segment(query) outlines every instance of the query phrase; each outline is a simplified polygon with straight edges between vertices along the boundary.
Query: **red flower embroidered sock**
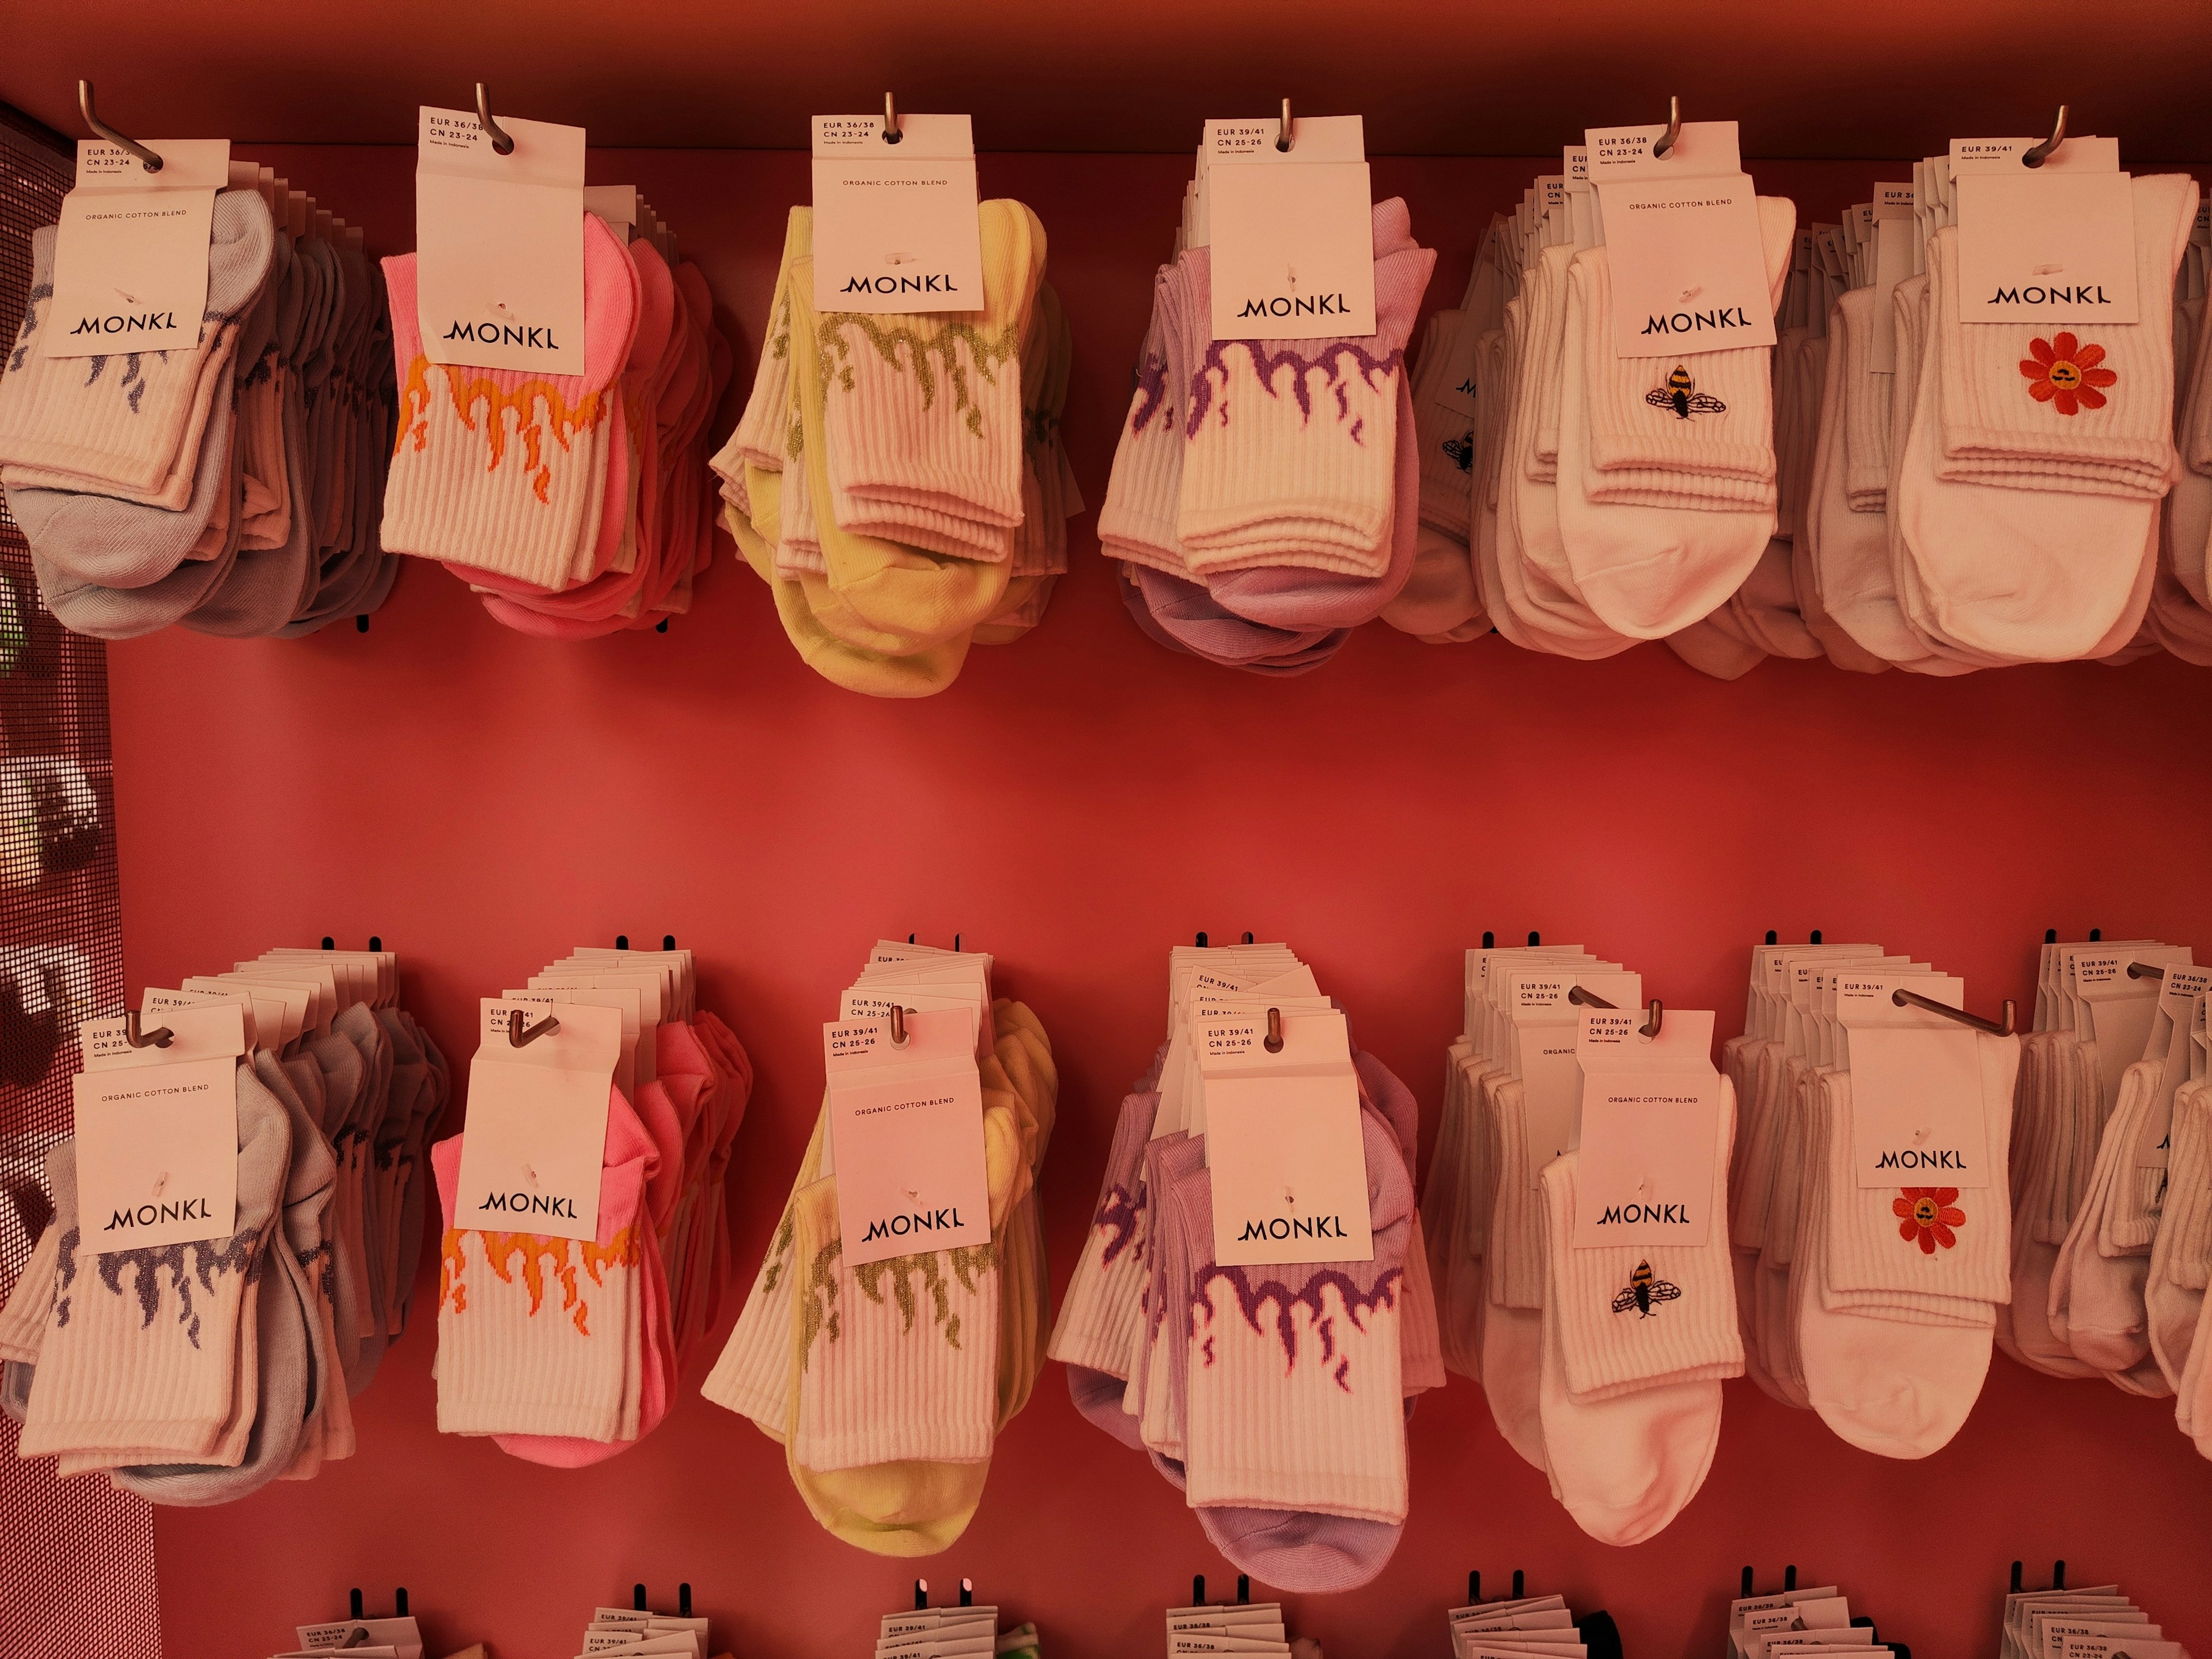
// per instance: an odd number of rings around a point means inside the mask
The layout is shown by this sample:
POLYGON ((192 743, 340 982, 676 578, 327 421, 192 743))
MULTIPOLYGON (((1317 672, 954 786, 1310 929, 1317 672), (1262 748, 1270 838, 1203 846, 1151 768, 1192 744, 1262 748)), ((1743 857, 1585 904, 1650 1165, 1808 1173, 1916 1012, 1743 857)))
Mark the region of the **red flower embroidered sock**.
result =
MULTIPOLYGON (((1863 1188, 1853 1171, 1850 1079, 1846 1073, 1828 1072, 1805 1092, 1807 1162, 1818 1174, 1806 1183, 1810 1206, 1798 1245, 1808 1287, 1798 1308, 1797 1329, 1808 1395, 1825 1421, 1848 1442, 1880 1455, 1902 1458, 1924 1457, 1948 1443, 1972 1409, 1987 1371, 1996 1305, 2010 1296, 2010 1207, 2004 1187, 1863 1188)), ((1992 1170, 2007 1166, 2019 1050, 2017 1038, 1977 1036, 1987 1164, 1992 1170)))

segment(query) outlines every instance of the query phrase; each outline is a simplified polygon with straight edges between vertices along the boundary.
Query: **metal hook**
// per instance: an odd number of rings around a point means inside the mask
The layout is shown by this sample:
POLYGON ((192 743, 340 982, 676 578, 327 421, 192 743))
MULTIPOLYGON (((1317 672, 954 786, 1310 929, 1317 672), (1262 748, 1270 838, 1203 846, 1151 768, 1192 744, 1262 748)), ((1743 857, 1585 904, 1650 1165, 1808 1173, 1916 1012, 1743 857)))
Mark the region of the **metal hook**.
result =
POLYGON ((914 1582, 914 1604, 915 1610, 926 1610, 928 1606, 928 1587, 927 1579, 917 1577, 914 1582))
POLYGON ((171 1045, 173 1032, 166 1026, 142 1034, 139 1012, 126 1012, 126 1040, 133 1048, 142 1048, 149 1046, 164 1048, 171 1045))
POLYGON ((1650 999, 1647 1008, 1647 1021, 1640 1030, 1640 1034, 1647 1038, 1655 1040, 1660 1036, 1663 1023, 1663 1003, 1660 999, 1650 999))
POLYGON ((2163 967, 2140 962, 2130 962, 2126 969, 2127 975, 2131 979, 2153 978, 2162 980, 2166 977, 2166 970, 2163 967))
POLYGON ((1279 1053, 1285 1047, 1282 1017, 1279 1008, 1271 1007, 1267 1011, 1267 1035, 1264 1042, 1264 1046, 1268 1053, 1279 1053))
POLYGON ((1899 988, 1893 991, 1892 1001, 1898 1007, 1913 1006, 1991 1035, 2007 1036, 2014 1036, 2015 1026, 2015 1007, 2012 999, 2004 1000, 2002 1024, 1991 1021, 1899 988))
POLYGON ((1655 159, 1665 159, 1678 143, 1681 126, 1679 97, 1670 95, 1668 121, 1664 134, 1653 143, 1652 153, 1655 159))
POLYGON ((164 166, 163 159, 148 147, 127 137, 100 118, 94 112, 93 83, 82 78, 79 82, 80 110, 85 123, 99 137, 119 146, 138 160, 147 173, 159 173, 164 166))
POLYGON ((958 1605, 963 1607, 969 1607, 974 1606, 973 1596, 974 1589, 972 1579, 963 1577, 960 1582, 958 1605))
POLYGON ((895 145, 902 141, 902 131, 896 110, 893 94, 888 92, 884 95, 884 113, 879 136, 884 143, 895 145))
POLYGON ((476 84, 477 111, 481 127, 490 137, 494 151, 503 156, 512 154, 515 147, 515 140, 497 125, 489 112, 487 91, 484 83, 479 82, 476 84))
POLYGON ((2063 104, 2058 109, 2055 125, 2050 139, 2035 144, 2022 153, 2021 159, 2023 166, 2031 168, 2040 168, 2065 140, 2068 116, 2068 106, 2063 104))
POLYGON ((1278 139, 1275 147, 1279 152, 1286 153, 1293 147, 1291 100, 1286 97, 1282 101, 1281 112, 1278 139))
POLYGON ((889 1016, 891 1031, 891 1041, 894 1047, 904 1048, 908 1041, 905 1017, 907 1011, 901 1006, 895 1004, 890 1009, 889 1016))
POLYGON ((541 1037, 559 1031, 560 1026, 557 1018, 549 1017, 529 1029, 525 1030, 525 1017, 521 1009, 510 1009, 507 1033, 510 1045, 518 1048, 525 1047, 541 1037))
POLYGON ((1593 1007, 1611 1010, 1618 1006, 1591 993, 1577 984, 1571 988, 1567 994, 1568 1002, 1575 1006, 1593 1007))

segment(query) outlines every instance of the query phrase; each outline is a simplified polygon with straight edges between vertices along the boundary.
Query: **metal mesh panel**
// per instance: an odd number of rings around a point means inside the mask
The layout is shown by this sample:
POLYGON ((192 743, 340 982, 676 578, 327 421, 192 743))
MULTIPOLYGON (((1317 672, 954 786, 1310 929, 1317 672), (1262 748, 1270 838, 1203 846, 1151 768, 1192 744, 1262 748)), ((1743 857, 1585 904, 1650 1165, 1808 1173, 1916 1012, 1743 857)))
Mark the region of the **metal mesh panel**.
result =
MULTIPOLYGON (((24 539, 0 504, 0 1296, 7 1295, 52 1211, 42 1167, 46 1151, 71 1124, 70 1079, 77 1069, 74 1029, 83 1017, 120 1011, 124 1002, 104 647, 63 629, 40 603, 24 539)), ((19 1461, 15 1424, 0 1421, 0 1652, 14 1659, 160 1659, 161 1644, 151 1507, 93 1475, 58 1482, 52 1460, 19 1461)), ((40 129, 0 105, 0 343, 12 343, 30 288, 32 231, 54 222, 73 173, 73 158, 40 129)))

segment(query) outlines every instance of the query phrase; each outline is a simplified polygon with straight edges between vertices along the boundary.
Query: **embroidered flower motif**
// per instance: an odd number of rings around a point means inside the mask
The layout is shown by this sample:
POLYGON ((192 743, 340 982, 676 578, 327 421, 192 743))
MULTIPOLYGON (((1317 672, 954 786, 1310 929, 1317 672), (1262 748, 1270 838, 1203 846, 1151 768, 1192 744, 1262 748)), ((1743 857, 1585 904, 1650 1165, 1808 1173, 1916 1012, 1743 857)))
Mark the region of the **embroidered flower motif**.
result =
POLYGON ((2038 337, 2030 341, 2031 358, 2020 360, 2019 369, 2029 382, 2027 392, 2036 401, 2051 404, 2057 412, 2070 417, 2082 409, 2100 410, 2108 401, 2101 389, 2116 384, 2116 372, 2100 366, 2107 354, 2103 347, 2081 343, 2074 333, 2062 331, 2048 340, 2038 337))
POLYGON ((1959 1195, 1958 1188, 1903 1188, 1893 1205, 1893 1212, 1899 1220, 1899 1237, 1907 1243, 1917 1243, 1923 1255, 1934 1255, 1938 1246, 1947 1249, 1956 1247, 1954 1230, 1965 1224, 1966 1214, 1954 1206, 1959 1195))

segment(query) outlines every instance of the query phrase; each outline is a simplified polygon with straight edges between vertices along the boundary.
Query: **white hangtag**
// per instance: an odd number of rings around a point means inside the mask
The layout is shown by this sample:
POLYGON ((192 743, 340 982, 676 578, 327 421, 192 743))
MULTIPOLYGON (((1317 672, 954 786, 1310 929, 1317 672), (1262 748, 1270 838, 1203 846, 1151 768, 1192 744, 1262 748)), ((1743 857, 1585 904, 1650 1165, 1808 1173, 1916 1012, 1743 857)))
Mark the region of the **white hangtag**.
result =
POLYGON ((2086 137, 2067 140, 2038 168, 2025 167, 2018 158, 2034 139, 1953 140, 1949 162, 1955 192, 1960 320, 1977 324, 2132 325, 2140 320, 2131 179, 2119 170, 2117 140, 2086 137))
POLYGON ((985 306, 972 125, 968 115, 902 115, 896 143, 887 142, 880 117, 817 116, 812 124, 814 304, 820 312, 933 313, 980 312, 985 306))
POLYGON ((103 140, 79 141, 76 185, 62 202, 57 233, 52 295, 40 333, 42 356, 53 358, 190 349, 199 342, 206 303, 214 197, 228 181, 228 140, 164 140, 147 142, 164 164, 154 173, 122 147, 103 140))
POLYGON ((72 1079, 81 1248, 94 1255, 229 1237, 236 1231, 237 1150, 236 1058, 245 1051, 242 1010, 231 1005, 173 1010, 165 1021, 173 1034, 168 1048, 131 1048, 121 1018, 88 1022, 79 1029, 89 1068, 72 1079))
POLYGON ((512 153, 501 156, 474 112, 420 108, 416 182, 417 313, 423 352, 431 362, 577 375, 585 370, 583 184, 586 136, 584 128, 501 117, 498 125, 515 143, 512 153))
POLYGON ((975 1054, 975 1013, 967 1008, 952 1008, 905 1015, 906 1045, 896 1046, 888 1018, 833 1022, 823 1026, 829 1115, 844 1261, 855 1267, 890 1257, 988 1243, 991 1223, 981 1085, 975 1054))
POLYGON ((1942 1016, 1893 1001, 1900 988, 1953 1007, 1964 1006, 1964 982, 1950 977, 1844 970, 1835 979, 1835 1016, 1849 1035, 1854 1183, 1862 1188, 1920 1186, 1977 1188, 1990 1185, 1983 1076, 1976 1031, 1942 1016))
POLYGON ((1735 122, 1684 123, 1675 144, 1664 159, 1650 153, 1664 126, 1589 130, 1586 135, 1591 179, 1597 190, 1609 252, 1615 356, 1634 358, 1774 344, 1776 337, 1755 190, 1741 170, 1735 122))
POLYGON ((1578 1019, 1577 1049, 1582 1073, 1579 1160, 1572 1247, 1670 1244, 1702 1247, 1711 1236, 1720 1119, 1720 1076, 1711 1062, 1712 1012, 1667 1009, 1656 1038, 1641 1035, 1649 1016, 1642 1009, 1583 1010, 1578 1019))
POLYGON ((1207 120, 1203 154, 1208 222, 1212 340, 1363 337, 1376 331, 1371 182, 1364 153, 1362 117, 1294 118, 1289 150, 1279 150, 1279 120, 1207 120))
POLYGON ((451 1219, 457 1228, 592 1241, 597 1236, 610 1091, 622 1041, 622 1015, 613 1008, 571 1004, 558 1007, 559 1028, 517 1048, 510 1039, 510 1015, 520 1011, 526 1030, 547 1018, 544 1007, 487 998, 480 1002, 479 1044, 469 1073, 466 1127, 451 1219))
POLYGON ((1212 1176, 1215 1260, 1220 1266, 1372 1261, 1373 1248, 1357 1078, 1350 1060, 1347 1026, 1341 1012, 1281 1015, 1281 1048, 1268 1051, 1268 1018, 1264 1012, 1200 1020, 1194 1035, 1206 1097, 1206 1156, 1212 1176))

